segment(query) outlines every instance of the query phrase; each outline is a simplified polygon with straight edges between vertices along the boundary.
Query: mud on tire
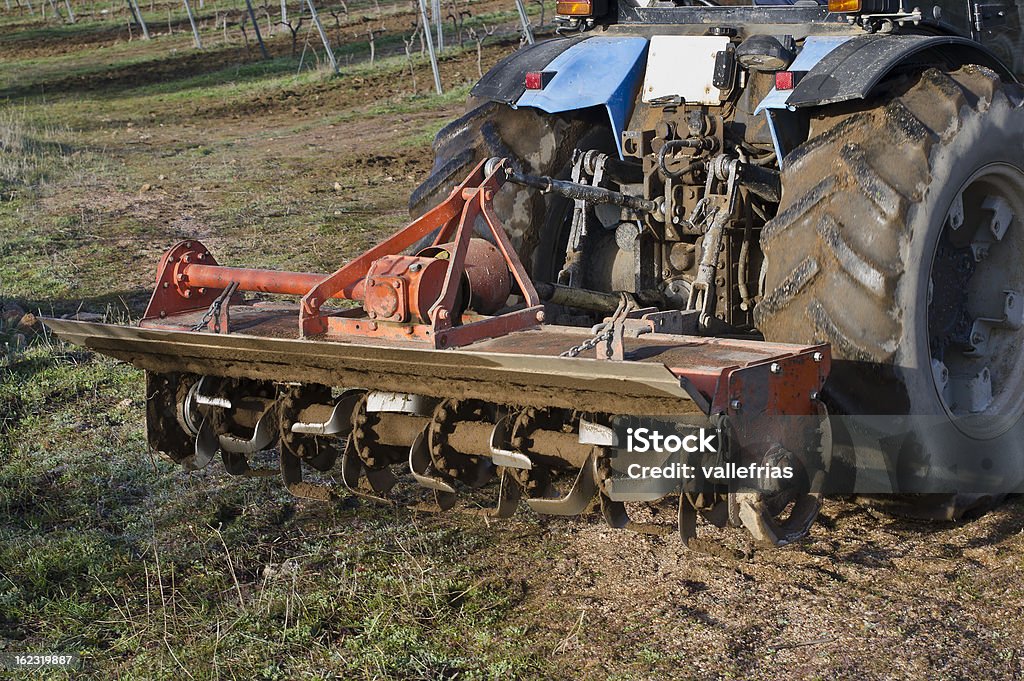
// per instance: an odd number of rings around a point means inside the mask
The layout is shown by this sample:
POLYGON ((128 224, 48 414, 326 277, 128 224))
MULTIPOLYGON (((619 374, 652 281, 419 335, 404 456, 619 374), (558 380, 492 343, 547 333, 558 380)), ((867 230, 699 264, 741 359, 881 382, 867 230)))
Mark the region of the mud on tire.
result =
MULTIPOLYGON (((591 140, 610 144, 610 133, 598 117, 585 114, 570 116, 551 115, 529 108, 513 109, 500 103, 471 103, 467 113, 438 132, 433 144, 435 159, 431 174, 411 195, 409 206, 411 217, 418 217, 445 198, 456 184, 462 181, 479 161, 492 157, 507 157, 521 172, 568 178, 575 148, 593 148, 591 140)), ((565 242, 557 232, 565 220, 568 202, 560 197, 507 183, 494 199, 494 207, 527 270, 537 279, 549 280, 557 271, 559 255, 564 255, 565 242)))
MULTIPOLYGON (((950 74, 932 68, 915 77, 892 83, 887 92, 861 110, 830 111, 812 121, 810 139, 785 158, 782 180, 784 191, 778 214, 764 229, 760 241, 766 257, 764 297, 755 309, 755 322, 768 340, 805 343, 829 342, 836 360, 825 394, 832 410, 847 414, 906 414, 957 417, 941 395, 932 368, 929 300, 934 286, 933 262, 953 204, 984 169, 1005 167, 1019 173, 1024 161, 1024 118, 1018 86, 1005 84, 989 69, 970 65, 950 74)), ((1003 479, 1018 486, 1024 474, 1023 394, 993 401, 1004 426, 992 432, 963 432, 959 427, 941 428, 941 435, 918 428, 902 441, 881 446, 905 478, 897 482, 900 489, 928 488, 928 480, 966 448, 975 448, 977 470, 959 472, 1003 479)), ((1020 282, 1024 197, 1018 197, 1007 239, 1013 239, 1005 276, 1008 289, 1020 282)), ((973 505, 989 503, 994 495, 969 489, 936 505, 931 497, 923 514, 957 517, 973 505)), ((993 367, 992 387, 1021 392, 1012 368, 997 378, 993 367)))

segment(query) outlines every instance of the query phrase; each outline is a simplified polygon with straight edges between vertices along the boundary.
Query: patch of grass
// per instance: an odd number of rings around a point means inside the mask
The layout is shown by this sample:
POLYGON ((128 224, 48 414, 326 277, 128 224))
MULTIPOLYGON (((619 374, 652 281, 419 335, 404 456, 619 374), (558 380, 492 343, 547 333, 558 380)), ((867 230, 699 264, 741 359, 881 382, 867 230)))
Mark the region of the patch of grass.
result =
POLYGON ((545 667, 544 659, 526 644, 525 631, 505 624, 524 597, 522 586, 472 568, 472 556, 489 548, 489 533, 476 523, 413 522, 409 512, 373 514, 296 502, 271 480, 225 481, 216 473, 193 481, 168 464, 149 461, 142 436, 141 374, 123 364, 77 355, 60 345, 38 341, 0 375, 0 403, 19 401, 0 438, 0 636, 34 649, 82 652, 93 675, 161 678, 232 676, 287 680, 323 670, 345 678, 491 678, 535 676, 545 667))
POLYGON ((56 128, 34 126, 24 113, 13 107, 0 109, 0 201, 10 200, 18 189, 33 190, 45 181, 55 170, 66 166, 68 149, 54 140, 58 132, 56 128))

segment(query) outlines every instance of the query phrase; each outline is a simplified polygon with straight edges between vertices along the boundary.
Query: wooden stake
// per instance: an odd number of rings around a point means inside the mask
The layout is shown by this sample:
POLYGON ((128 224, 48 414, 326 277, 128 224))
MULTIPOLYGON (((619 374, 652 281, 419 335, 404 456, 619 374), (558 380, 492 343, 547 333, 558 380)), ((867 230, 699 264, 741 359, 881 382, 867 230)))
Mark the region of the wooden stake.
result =
POLYGON ((195 46, 198 49, 202 49, 202 45, 200 35, 196 25, 190 5, 189 0, 182 0, 189 19, 193 34, 195 46))
POLYGON ((57 6, 56 5, 54 0, 49 0, 49 4, 54 14, 55 18, 61 19, 63 18, 57 6))
POLYGON ((443 94, 437 59, 431 34, 429 19, 427 13, 426 0, 419 0, 421 19, 423 25, 425 41, 431 62, 436 90, 437 94, 443 94))
POLYGON ((137 24, 142 31, 143 35, 146 40, 150 40, 150 36, 147 25, 141 15, 141 11, 136 1, 137 0, 127 0, 128 5, 131 12, 134 16, 137 24))
POLYGON ((432 0, 432 12, 434 16, 435 29, 437 33, 437 49, 439 53, 444 52, 443 23, 443 19, 441 5, 441 0, 432 0))
POLYGON ((250 0, 245 0, 249 16, 252 21, 255 34, 260 47, 263 59, 269 59, 270 57, 261 35, 259 24, 250 0))
POLYGON ((535 42, 530 23, 523 0, 515 0, 515 2, 520 18, 522 26, 523 34, 528 44, 533 45, 535 42))
POLYGON ((310 11, 312 20, 319 34, 326 52, 333 71, 336 75, 338 72, 338 65, 325 30, 321 23, 315 7, 312 0, 307 0, 307 4, 310 11))

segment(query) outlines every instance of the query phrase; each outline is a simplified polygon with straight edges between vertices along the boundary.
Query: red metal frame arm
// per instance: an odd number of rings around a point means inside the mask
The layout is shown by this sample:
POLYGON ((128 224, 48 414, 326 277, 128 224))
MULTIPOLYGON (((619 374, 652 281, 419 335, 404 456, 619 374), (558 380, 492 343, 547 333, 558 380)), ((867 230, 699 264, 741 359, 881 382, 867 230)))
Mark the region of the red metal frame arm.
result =
POLYGON ((357 291, 373 262, 382 256, 400 253, 428 235, 431 231, 448 226, 454 218, 460 214, 466 202, 463 193, 465 188, 480 184, 483 179, 483 167, 487 161, 481 161, 469 176, 440 204, 395 234, 342 267, 319 283, 302 298, 300 309, 300 331, 303 336, 319 335, 327 332, 327 323, 319 314, 321 305, 329 298, 340 298, 354 299, 357 291))
MULTIPOLYGON (((508 265, 514 280, 518 285, 526 300, 526 307, 532 307, 540 305, 540 300, 532 281, 526 272, 500 221, 494 213, 491 207, 491 197, 482 194, 480 204, 480 210, 495 240, 495 244, 503 256, 508 265)), ((504 164, 500 167, 503 171, 504 164)))

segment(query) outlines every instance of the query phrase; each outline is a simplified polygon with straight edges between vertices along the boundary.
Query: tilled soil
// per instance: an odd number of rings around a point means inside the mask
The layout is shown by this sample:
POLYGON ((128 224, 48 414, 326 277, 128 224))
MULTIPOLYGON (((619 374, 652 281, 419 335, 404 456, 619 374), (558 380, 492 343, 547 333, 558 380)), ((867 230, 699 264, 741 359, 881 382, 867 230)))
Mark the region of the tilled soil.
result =
MULTIPOLYGON (((526 577, 533 593, 523 608, 524 614, 533 606, 558 618, 549 635, 564 637, 564 654, 593 678, 608 674, 634 678, 662 678, 646 670, 643 657, 678 660, 679 678, 961 678, 1024 679, 1024 590, 1021 586, 1024 508, 1019 502, 1005 505, 975 521, 960 524, 911 522, 880 515, 851 502, 829 501, 809 538, 798 546, 753 551, 752 557, 733 560, 683 549, 675 537, 653 538, 586 525, 547 524, 548 532, 565 534, 565 545, 548 578, 526 577)), ((702 526, 701 534, 732 549, 749 550, 743 531, 702 526)))

